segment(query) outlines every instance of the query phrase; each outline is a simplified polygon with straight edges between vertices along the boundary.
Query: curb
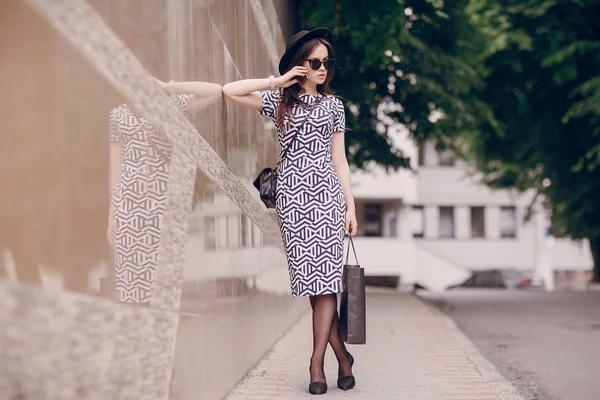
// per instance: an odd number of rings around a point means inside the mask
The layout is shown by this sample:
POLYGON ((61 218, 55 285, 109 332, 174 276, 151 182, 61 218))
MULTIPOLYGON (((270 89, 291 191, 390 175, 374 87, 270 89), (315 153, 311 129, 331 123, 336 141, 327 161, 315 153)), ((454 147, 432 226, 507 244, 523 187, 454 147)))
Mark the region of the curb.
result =
POLYGON ((442 320, 443 325, 448 331, 459 347, 466 355, 483 378, 496 392, 500 396, 502 400, 526 400, 520 393, 518 389, 504 377, 492 363, 484 357, 474 344, 458 326, 452 318, 433 305, 426 301, 416 294, 414 296, 418 299, 442 320))

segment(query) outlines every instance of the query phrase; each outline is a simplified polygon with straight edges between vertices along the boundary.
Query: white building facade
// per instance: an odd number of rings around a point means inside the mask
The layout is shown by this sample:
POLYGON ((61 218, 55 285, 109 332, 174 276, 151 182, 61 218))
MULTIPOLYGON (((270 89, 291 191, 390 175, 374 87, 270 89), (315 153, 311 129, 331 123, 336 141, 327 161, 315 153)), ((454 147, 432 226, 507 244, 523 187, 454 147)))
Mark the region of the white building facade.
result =
POLYGON ((359 223, 359 236, 356 241, 360 262, 370 276, 399 276, 402 285, 411 286, 417 284, 432 290, 444 290, 449 286, 461 282, 477 270, 514 268, 542 278, 552 290, 554 271, 576 272, 591 270, 592 260, 587 243, 547 237, 549 222, 540 212, 525 224, 523 216, 533 196, 512 194, 508 191, 493 191, 477 182, 477 178, 470 175, 464 162, 455 161, 446 153, 436 151, 434 142, 427 143, 419 149, 401 128, 392 128, 396 144, 412 160, 415 171, 401 171, 389 174, 375 167, 372 172, 353 172, 353 187, 359 223))

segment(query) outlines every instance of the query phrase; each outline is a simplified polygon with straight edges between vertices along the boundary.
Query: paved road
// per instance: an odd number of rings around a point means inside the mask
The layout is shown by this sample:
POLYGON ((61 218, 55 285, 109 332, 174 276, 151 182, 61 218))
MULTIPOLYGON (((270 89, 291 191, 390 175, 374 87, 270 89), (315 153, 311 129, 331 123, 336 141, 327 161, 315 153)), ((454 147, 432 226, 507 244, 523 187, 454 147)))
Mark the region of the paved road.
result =
POLYGON ((437 305, 452 318, 490 361, 519 389, 527 399, 544 400, 591 400, 600 398, 600 292, 565 292, 549 293, 530 291, 485 290, 453 290, 438 295, 420 291, 421 296, 437 305))

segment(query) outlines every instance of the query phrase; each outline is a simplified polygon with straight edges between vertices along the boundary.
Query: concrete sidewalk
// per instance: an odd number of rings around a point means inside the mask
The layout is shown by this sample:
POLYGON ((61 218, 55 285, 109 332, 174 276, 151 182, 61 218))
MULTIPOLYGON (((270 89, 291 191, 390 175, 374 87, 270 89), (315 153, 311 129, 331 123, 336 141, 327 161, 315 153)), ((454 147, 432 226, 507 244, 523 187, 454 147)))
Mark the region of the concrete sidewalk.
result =
MULTIPOLYGON (((337 365, 332 349, 328 348, 325 367, 330 390, 320 398, 377 400, 381 399, 454 400, 523 400, 514 387, 501 376, 493 366, 482 357, 472 344, 449 318, 430 307, 414 295, 405 293, 376 291, 368 293, 367 304, 368 337, 366 345, 348 346, 356 361, 353 369, 357 382, 356 388, 345 393, 336 387, 337 365)), ((306 314, 287 335, 283 337, 232 392, 226 399, 237 400, 297 399, 314 398, 308 392, 309 374, 308 370, 312 344, 310 314, 306 314)))

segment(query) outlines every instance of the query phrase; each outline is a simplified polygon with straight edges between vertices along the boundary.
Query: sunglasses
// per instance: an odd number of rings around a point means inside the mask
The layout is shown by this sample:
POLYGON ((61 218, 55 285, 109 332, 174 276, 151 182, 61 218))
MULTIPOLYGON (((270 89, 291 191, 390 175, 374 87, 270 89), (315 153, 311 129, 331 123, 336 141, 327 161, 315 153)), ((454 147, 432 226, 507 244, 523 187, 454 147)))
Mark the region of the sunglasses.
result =
POLYGON ((305 60, 309 62, 310 66, 313 70, 319 70, 322 64, 326 68, 324 69, 328 70, 332 69, 335 65, 335 59, 329 59, 326 61, 322 61, 318 59, 312 59, 308 60, 305 60))

